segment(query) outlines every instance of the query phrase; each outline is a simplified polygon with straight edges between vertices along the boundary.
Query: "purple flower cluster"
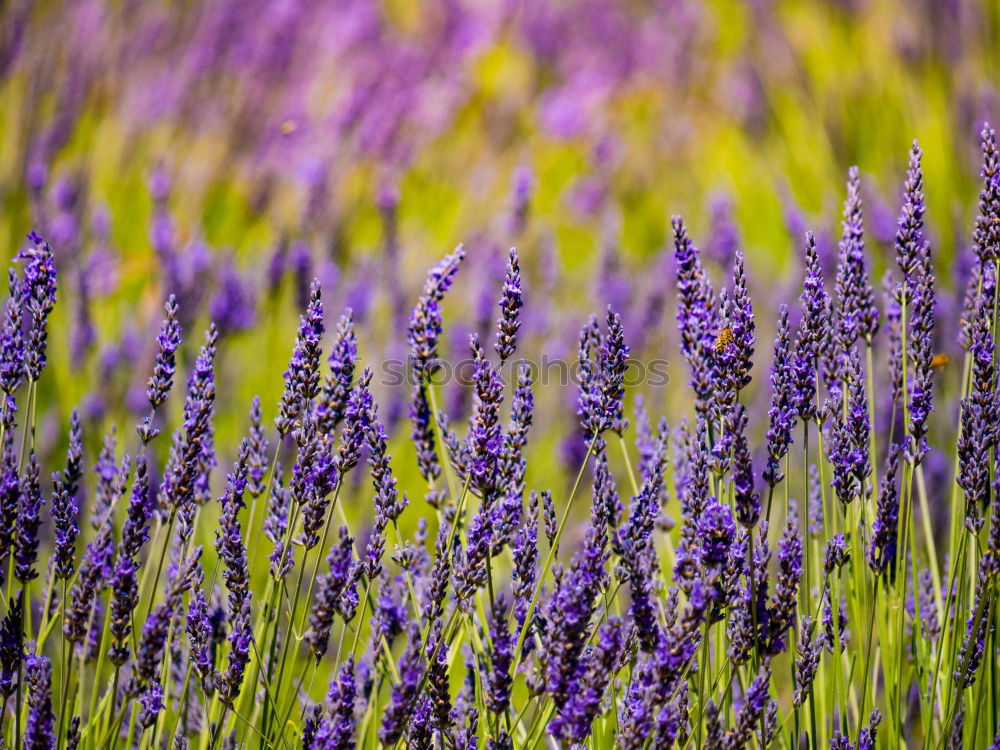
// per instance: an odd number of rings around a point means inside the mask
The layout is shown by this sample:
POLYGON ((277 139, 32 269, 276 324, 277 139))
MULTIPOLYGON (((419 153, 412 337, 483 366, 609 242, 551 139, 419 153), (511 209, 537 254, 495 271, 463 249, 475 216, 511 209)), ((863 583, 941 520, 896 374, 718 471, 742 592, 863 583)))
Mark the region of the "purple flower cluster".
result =
MULTIPOLYGON (((673 426, 655 415, 661 394, 646 392, 628 413, 632 320, 646 320, 614 247, 605 250, 599 291, 616 304, 585 323, 576 342, 580 378, 568 447, 576 464, 564 473, 548 427, 559 422, 525 361, 505 383, 505 365, 544 327, 524 307, 521 260, 514 249, 507 256, 493 351, 486 346, 497 307, 494 288, 475 291, 476 325, 455 335, 471 343, 472 379, 449 390, 440 410, 434 378, 443 323, 441 305, 465 255, 460 248, 432 269, 409 320, 408 341, 416 374, 410 407, 411 450, 399 433, 406 393, 375 379, 378 363, 358 347, 372 332, 367 303, 347 310, 333 332, 323 372, 324 308, 308 250, 290 250, 303 310, 273 428, 258 397, 250 404, 248 432, 232 456, 225 452, 230 423, 215 418, 235 392, 216 365, 221 330, 212 324, 187 373, 186 403, 172 416, 164 406, 185 357, 180 335, 183 289, 168 298, 159 331, 134 451, 110 423, 84 442, 82 426, 98 420, 72 412, 65 455, 36 408, 56 287, 55 252, 41 241, 20 256, 25 278, 12 277, 0 344, 0 559, 10 594, 0 625, 0 734, 28 748, 72 746, 85 737, 161 745, 172 730, 177 748, 199 735, 213 748, 236 746, 244 728, 266 746, 288 745, 293 730, 305 750, 367 746, 510 748, 548 738, 564 746, 760 748, 787 745, 874 749, 883 708, 901 739, 985 743, 965 719, 993 693, 1000 530, 994 462, 1000 439, 995 346, 1000 169, 993 132, 986 128, 975 256, 962 275, 963 303, 937 289, 925 225, 920 148, 913 146, 883 310, 871 290, 859 172, 850 170, 840 245, 807 233, 799 311, 777 301, 773 319, 750 302, 755 280, 730 226, 703 258, 678 217, 672 223, 678 338, 692 389, 662 394, 670 408, 687 410, 673 426), (959 382, 942 365, 937 319, 960 325, 967 359, 959 382), (774 332, 769 383, 754 381, 757 335, 774 332), (958 418, 954 478, 931 442, 949 437, 940 424, 958 418), (216 461, 234 460, 217 503, 209 503, 216 461), (39 477, 57 445, 60 452, 50 494, 39 477), (159 427, 177 421, 169 450, 153 442, 159 427), (417 485, 430 506, 411 509, 406 496, 417 485), (87 447, 99 452, 92 477, 82 476, 87 447), (719 269, 733 280, 717 292, 709 276, 719 269), (203 571, 200 540, 215 537, 203 571), (404 472, 393 456, 414 460, 416 471, 404 472), (351 470, 365 462, 372 484, 351 470)), ((386 269, 399 270, 397 197, 381 194, 386 269)), ((170 193, 157 177, 154 212, 166 212, 170 193)), ((407 310, 393 298, 390 321, 401 327, 407 310)), ((172 235, 161 226, 159 251, 172 254, 172 235)), ((311 199, 318 204, 325 189, 316 177, 311 199)), ((526 197, 519 195, 514 208, 523 223, 526 197)))

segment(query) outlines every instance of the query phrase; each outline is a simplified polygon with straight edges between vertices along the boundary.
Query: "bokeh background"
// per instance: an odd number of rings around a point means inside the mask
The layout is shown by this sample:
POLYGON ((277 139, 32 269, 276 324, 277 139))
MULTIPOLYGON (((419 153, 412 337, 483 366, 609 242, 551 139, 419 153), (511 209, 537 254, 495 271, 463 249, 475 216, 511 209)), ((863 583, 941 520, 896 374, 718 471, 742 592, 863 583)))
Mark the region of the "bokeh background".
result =
MULTIPOLYGON (((907 149, 915 137, 923 146, 929 226, 943 288, 960 295, 977 188, 977 135, 984 119, 1000 120, 1000 4, 986 0, 843 0, 820 2, 533 0, 196 0, 185 2, 7 0, 0 25, 0 239, 9 259, 34 227, 56 247, 61 282, 49 370, 41 383, 39 441, 42 451, 59 448, 68 409, 81 407, 93 446, 111 423, 129 426, 141 411, 162 301, 169 292, 180 298, 189 364, 209 317, 223 327, 218 417, 220 455, 245 431, 248 399, 259 393, 272 417, 306 288, 314 275, 323 281, 328 325, 349 305, 361 330, 362 358, 373 363, 405 356, 405 321, 429 265, 462 241, 470 254, 447 304, 446 352, 462 353, 469 332, 491 330, 508 246, 520 248, 527 296, 524 356, 572 357, 583 317, 609 303, 623 312, 635 353, 675 361, 669 215, 683 213, 723 284, 736 249, 745 252, 761 318, 760 353, 778 300, 795 301, 803 231, 816 230, 826 265, 833 267, 847 167, 860 166, 876 279, 889 261, 907 149)), ((538 450, 565 457, 574 452, 572 389, 556 389, 540 401, 538 450)), ((405 425, 407 390, 379 386, 389 425, 405 425)), ((533 463, 529 480, 546 483, 562 469, 555 461, 533 463)), ((447 390, 453 420, 467 413, 468 388, 447 390)), ((667 387, 648 395, 654 412, 685 392, 667 387)), ((396 450, 411 451, 400 429, 396 450)), ((673 382, 687 381, 678 365, 673 382)))

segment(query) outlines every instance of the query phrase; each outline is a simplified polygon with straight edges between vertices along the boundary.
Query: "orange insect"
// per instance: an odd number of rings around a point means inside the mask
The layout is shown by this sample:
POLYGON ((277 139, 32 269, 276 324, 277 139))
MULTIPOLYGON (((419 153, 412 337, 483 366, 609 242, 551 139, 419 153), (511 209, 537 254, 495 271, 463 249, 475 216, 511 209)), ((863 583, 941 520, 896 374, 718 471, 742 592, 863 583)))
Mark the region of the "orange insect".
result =
POLYGON ((735 343, 735 338, 732 330, 729 326, 720 330, 712 331, 712 332, 716 337, 714 344, 715 354, 722 354, 729 346, 735 343))
POLYGON ((941 353, 934 356, 931 362, 932 369, 938 370, 942 369, 950 363, 951 359, 949 355, 944 353, 941 353))

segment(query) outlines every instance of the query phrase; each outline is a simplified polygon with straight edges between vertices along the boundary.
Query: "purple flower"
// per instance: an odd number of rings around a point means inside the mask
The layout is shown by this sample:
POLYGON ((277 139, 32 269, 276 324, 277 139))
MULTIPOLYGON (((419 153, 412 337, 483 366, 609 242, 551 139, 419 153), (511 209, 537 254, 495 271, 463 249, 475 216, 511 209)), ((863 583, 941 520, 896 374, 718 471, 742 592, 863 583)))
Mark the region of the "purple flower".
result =
POLYGON ((531 516, 519 529, 512 544, 513 572, 514 616, 519 628, 523 627, 534 588, 537 574, 538 549, 537 542, 538 521, 537 516, 537 504, 531 516))
POLYGON ((708 211, 710 219, 711 235, 705 249, 706 255, 723 268, 729 268, 740 245, 739 231, 732 217, 733 203, 730 196, 723 193, 715 193, 709 198, 708 211))
POLYGON ((490 660, 490 668, 484 678, 484 691, 486 695, 486 706, 493 714, 502 715, 509 709, 512 683, 511 668, 516 636, 508 630, 508 604, 502 592, 497 597, 492 609, 489 626, 490 660))
POLYGON ((34 452, 29 455, 28 464, 21 485, 17 524, 14 541, 15 578, 24 585, 38 576, 34 568, 38 550, 38 531, 41 519, 40 514, 43 501, 39 484, 39 467, 34 452))
POLYGON ((357 340, 351 311, 349 308, 340 319, 328 359, 329 370, 316 404, 317 426, 321 434, 332 434, 343 419, 351 389, 357 357, 357 340))
MULTIPOLYGON (((608 463, 606 445, 602 439, 597 439, 594 445, 593 494, 593 503, 604 515, 609 526, 615 527, 619 524, 624 508, 608 463)), ((644 522, 649 503, 640 503, 638 499, 634 506, 642 506, 635 515, 642 516, 637 520, 640 528, 636 535, 641 535, 644 530, 648 535, 648 530, 644 522)), ((653 504, 657 503, 654 497, 653 504)))
MULTIPOLYGON (((159 494, 161 504, 182 515, 182 530, 186 520, 184 514, 192 515, 199 485, 207 484, 207 474, 214 462, 212 450, 212 422, 216 392, 214 374, 214 362, 218 337, 217 329, 211 323, 205 335, 205 340, 188 381, 188 390, 184 408, 184 421, 181 428, 174 435, 159 494)), ((186 532, 190 535, 191 529, 187 527, 186 532)))
POLYGON ((862 201, 857 167, 851 167, 848 174, 847 197, 844 205, 843 234, 839 247, 839 259, 836 282, 837 295, 835 336, 841 351, 849 352, 860 335, 869 343, 878 329, 879 313, 874 301, 874 293, 870 282, 864 251, 862 201))
POLYGON ((833 732, 833 734, 829 741, 829 746, 830 750, 855 750, 855 749, 849 738, 838 730, 833 732))
POLYGON ((389 701, 382 713, 382 719, 378 731, 378 737, 383 745, 392 745, 401 738, 413 710, 424 671, 423 655, 421 651, 421 640, 419 628, 415 622, 411 622, 408 628, 406 646, 398 665, 400 682, 393 685, 389 701))
POLYGON ((823 509, 823 488, 820 482, 818 469, 815 464, 810 464, 808 470, 808 479, 809 495, 807 503, 807 517, 808 521, 807 530, 808 536, 817 537, 823 533, 824 524, 823 509))
POLYGON ((543 609, 548 627, 543 642, 546 671, 546 688, 551 694, 558 711, 566 703, 574 686, 586 667, 581 661, 591 629, 591 620, 594 613, 599 592, 605 583, 604 565, 607 557, 606 545, 607 539, 604 517, 601 512, 592 512, 590 525, 583 545, 574 555, 568 571, 557 565, 554 569, 553 593, 543 609))
POLYGON ((290 486, 293 506, 302 509, 302 531, 295 541, 308 550, 316 546, 320 540, 320 532, 326 520, 329 494, 335 486, 339 485, 340 477, 335 471, 331 455, 321 449, 322 439, 317 432, 314 415, 309 414, 304 417, 296 436, 299 447, 296 463, 293 468, 290 486))
POLYGON ((222 335, 241 332, 252 328, 256 319, 255 294, 250 280, 237 269, 233 257, 229 256, 223 259, 216 268, 217 285, 215 293, 209 303, 209 315, 219 328, 222 335))
POLYGON ((748 296, 743 254, 736 252, 732 292, 723 289, 721 295, 722 318, 721 327, 724 331, 719 333, 714 342, 715 354, 714 388, 717 405, 723 416, 727 415, 739 392, 750 383, 755 341, 755 325, 751 302, 748 296))
POLYGON ((923 188, 924 176, 920 164, 923 153, 915 140, 910 150, 910 161, 903 190, 903 203, 896 232, 896 259, 905 279, 909 278, 916 269, 924 239, 923 233, 924 223, 924 203, 923 188))
POLYGON ((797 708, 803 705, 811 690, 818 668, 823 648, 823 640, 818 636, 814 620, 808 616, 803 616, 801 624, 801 633, 795 661, 793 706, 797 708))
POLYGON ((608 684, 614 677, 624 644, 624 625, 618 618, 611 616, 598 632, 597 642, 589 656, 578 686, 553 720, 548 724, 548 732, 568 743, 582 743, 590 736, 594 719, 600 712, 608 684))
POLYGON ((201 546, 196 546, 184 560, 172 567, 167 578, 163 600, 155 608, 143 624, 136 651, 135 666, 128 691, 133 695, 144 689, 160 682, 160 674, 167 638, 173 626, 174 615, 182 607, 184 594, 192 588, 199 585, 203 577, 200 561, 202 550, 201 546))
POLYGON ((29 654, 26 661, 25 678, 27 693, 28 716, 24 734, 24 750, 52 750, 57 746, 54 731, 54 723, 55 719, 52 706, 52 693, 51 689, 52 669, 50 661, 46 657, 29 654))
POLYGON ((873 709, 869 716, 869 722, 860 732, 857 746, 857 750, 875 750, 877 738, 877 728, 881 721, 881 714, 878 709, 873 709))
POLYGON ((619 746, 625 750, 642 750, 653 731, 653 718, 650 703, 653 697, 653 690, 651 686, 652 670, 647 668, 645 664, 640 663, 635 669, 635 676, 622 700, 622 704, 618 711, 619 730, 618 740, 619 746))
POLYGON ((761 719, 770 705, 777 702, 770 700, 769 687, 771 673, 769 661, 765 660, 761 665, 756 676, 747 689, 743 703, 736 716, 735 727, 731 730, 727 747, 742 748, 748 745, 756 730, 761 724, 761 719))
POLYGON ((311 629, 305 638, 318 663, 326 653, 335 614, 340 613, 346 623, 353 619, 358 602, 357 587, 357 578, 361 572, 360 566, 353 562, 353 539, 349 534, 346 526, 341 526, 339 532, 339 539, 331 548, 327 561, 330 573, 317 576, 315 599, 309 620, 311 629))
MULTIPOLYGON (((774 358, 771 370, 771 395, 770 408, 768 413, 769 425, 767 432, 767 464, 763 474, 764 479, 772 488, 785 476, 781 469, 781 463, 787 453, 792 440, 792 430, 795 424, 797 413, 795 402, 795 373, 789 339, 788 308, 782 304, 779 311, 778 331, 774 345, 774 358)), ((742 462, 738 459, 734 459, 734 470, 742 462)))
POLYGON ((991 553, 980 557, 975 593, 966 627, 965 637, 956 656, 953 678, 959 687, 963 689, 970 687, 975 681, 977 672, 986 652, 986 640, 992 628, 990 595, 988 590, 996 573, 996 561, 991 553))
POLYGON ((513 236, 518 236, 523 233, 528 221, 531 197, 535 186, 534 174, 528 166, 518 166, 513 173, 513 183, 510 200, 511 204, 510 231, 513 236))
POLYGON ((601 403, 604 411, 610 421, 609 426, 620 435, 627 426, 627 422, 623 419, 624 377, 628 363, 630 348, 624 341, 624 333, 621 316, 609 308, 607 312, 607 333, 603 340, 599 351, 598 362, 600 369, 601 403))
POLYGON ((470 338, 470 345, 475 362, 473 378, 475 385, 475 403, 470 418, 467 448, 470 459, 471 483, 482 495, 487 508, 495 501, 498 488, 498 472, 503 440, 500 422, 500 409, 503 396, 503 388, 499 373, 487 358, 477 336, 473 334, 470 338))
POLYGON ((285 552, 285 535, 288 527, 289 513, 291 506, 291 493, 283 484, 281 480, 282 471, 280 464, 275 464, 275 474, 268 502, 268 511, 262 526, 262 530, 265 535, 272 543, 272 552, 269 558, 271 564, 269 568, 271 576, 276 580, 283 578, 291 569, 293 562, 285 552))
POLYGON ((361 450, 374 418, 375 404, 369 388, 372 377, 372 370, 366 367, 359 378, 357 385, 348 398, 345 414, 345 421, 337 456, 335 460, 337 470, 342 476, 347 474, 357 463, 360 457, 361 450))
POLYGON ((581 418, 581 425, 586 435, 591 438, 610 428, 621 434, 627 425, 623 417, 624 379, 630 349, 624 342, 624 333, 620 316, 609 307, 607 313, 607 333, 602 336, 596 318, 591 317, 581 330, 579 354, 580 380, 580 394, 578 400, 578 414, 581 418))
POLYGON ((421 294, 410 315, 407 335, 413 372, 419 379, 436 366, 437 348, 443 325, 443 321, 440 305, 445 294, 452 284, 459 267, 465 256, 465 252, 461 244, 454 252, 446 256, 430 270, 421 294))
POLYGON ((868 555, 868 564, 876 575, 884 573, 895 559, 896 554, 899 499, 896 483, 901 447, 897 444, 892 444, 887 454, 885 467, 879 489, 875 519, 872 525, 871 539, 868 555))
POLYGON ((7 440, 0 465, 0 557, 12 553, 15 547, 17 524, 20 513, 21 501, 21 488, 17 470, 17 460, 13 453, 12 441, 7 440))
POLYGON ((984 266, 1000 257, 1000 201, 1000 181, 997 176, 1000 172, 1000 153, 997 149, 996 132, 985 122, 981 132, 981 150, 983 158, 983 166, 980 174, 983 180, 983 186, 979 194, 978 211, 973 237, 976 254, 984 266))
MULTIPOLYGON (((451 559, 452 551, 448 545, 453 541, 451 535, 451 524, 445 519, 439 526, 435 541, 435 552, 433 564, 423 599, 422 616, 425 622, 434 622, 440 619, 444 611, 444 601, 450 581, 451 559)), ((515 584, 515 600, 521 589, 515 584)), ((517 575, 518 560, 515 556, 515 575, 517 575)))
POLYGON ((46 364, 47 332, 47 321, 56 303, 57 275, 51 246, 33 232, 27 236, 34 246, 21 251, 14 260, 26 260, 24 284, 22 290, 22 301, 32 316, 24 359, 25 369, 29 381, 34 382, 38 380, 46 364))
POLYGON ((995 390, 994 343, 990 330, 992 315, 992 298, 982 297, 979 302, 972 324, 972 344, 970 350, 972 368, 969 395, 961 401, 961 421, 957 448, 960 467, 955 481, 964 491, 966 507, 965 526, 976 535, 984 523, 983 512, 990 499, 990 447, 996 444, 998 409, 995 390))
POLYGON ((793 364, 795 388, 793 402, 797 413, 805 422, 816 417, 817 412, 815 403, 819 362, 826 349, 829 332, 829 298, 824 288, 822 272, 820 268, 814 234, 806 233, 806 273, 803 293, 800 298, 802 305, 802 316, 796 342, 793 364))
POLYGON ((265 482, 265 473, 268 469, 268 455, 269 445, 263 425, 259 396, 254 396, 251 404, 250 417, 248 471, 247 482, 247 490, 253 498, 261 496, 266 491, 265 482))
POLYGON ((107 523, 100 528, 97 535, 87 546, 86 551, 80 565, 76 580, 70 590, 63 619, 62 630, 66 639, 72 643, 80 643, 87 633, 89 620, 98 588, 105 576, 114 553, 111 524, 107 523))
POLYGON ((845 408, 839 407, 840 397, 835 394, 838 404, 832 409, 834 420, 830 441, 829 456, 833 470, 832 485, 839 500, 846 505, 858 497, 867 497, 870 491, 867 481, 871 471, 868 448, 869 430, 867 401, 857 351, 855 348, 843 370, 849 392, 845 408))
MULTIPOLYGON (((418 469, 425 481, 433 483, 441 475, 441 465, 438 458, 433 422, 433 417, 427 391, 428 386, 422 382, 413 387, 409 415, 412 425, 411 438, 416 448, 418 469)), ((440 505, 439 497, 428 495, 435 504, 440 505)))
POLYGON ((520 270, 516 248, 510 248, 507 270, 500 300, 500 317, 497 324, 497 340, 494 346, 502 364, 512 356, 516 348, 518 332, 521 324, 520 317, 520 309, 523 304, 521 287, 520 270))
POLYGON ((9 295, 4 308, 4 322, 0 344, 0 387, 9 398, 17 389, 24 375, 25 350, 22 321, 23 311, 23 289, 14 270, 10 268, 8 276, 9 295))
POLYGON ((279 406, 279 415, 275 422, 280 436, 284 437, 292 430, 309 403, 314 399, 319 391, 319 370, 321 351, 321 341, 325 328, 323 321, 323 311, 318 280, 313 280, 309 293, 309 300, 307 310, 301 317, 295 346, 287 369, 284 375, 285 386, 279 406))
POLYGON ((9 606, 0 626, 0 693, 6 699, 13 695, 16 689, 16 684, 25 655, 23 644, 23 595, 19 593, 18 599, 9 599, 9 606))
POLYGON ((759 495, 755 488, 754 479, 753 464, 746 435, 747 419, 745 407, 740 404, 734 407, 731 418, 732 441, 732 469, 735 511, 737 520, 742 526, 750 528, 758 522, 761 510, 759 495))
POLYGON ((387 451, 387 436, 382 425, 373 413, 373 421, 368 429, 366 437, 370 454, 369 461, 373 486, 376 494, 374 499, 375 513, 374 526, 365 553, 365 573, 369 580, 377 578, 382 568, 381 559, 384 551, 385 537, 385 530, 389 522, 395 523, 408 503, 405 493, 401 497, 397 488, 397 479, 392 475, 391 458, 387 451))
POLYGON ((145 455, 141 453, 137 463, 136 474, 123 527, 112 580, 113 596, 111 606, 110 631, 116 641, 109 653, 110 660, 120 668, 128 658, 129 653, 125 642, 132 631, 132 617, 140 595, 138 582, 136 574, 142 549, 149 538, 148 526, 153 511, 149 490, 148 470, 145 455))
POLYGON ((354 736, 355 728, 354 708, 357 697, 357 685, 353 656, 341 664, 335 678, 330 683, 326 703, 328 718, 324 720, 317 734, 317 747, 328 748, 343 748, 343 750, 352 750, 355 746, 354 736))
POLYGON ((215 671, 214 681, 217 686, 220 700, 226 705, 232 707, 234 702, 239 696, 244 678, 246 667, 249 662, 250 654, 250 648, 254 638, 251 622, 250 603, 246 602, 240 610, 232 614, 231 619, 232 625, 228 638, 230 646, 227 664, 225 672, 215 671))
POLYGON ((214 667, 211 652, 212 627, 209 620, 208 607, 208 601, 203 590, 199 587, 191 598, 186 617, 186 631, 189 637, 191 661, 206 690, 211 690, 214 667))
POLYGON ((139 698, 138 725, 142 731, 153 726, 164 707, 162 685, 158 682, 153 682, 139 698))
POLYGON ((719 330, 719 320, 714 291, 699 258, 699 252, 689 238, 681 217, 674 217, 672 221, 678 289, 678 302, 677 323, 681 338, 681 350, 691 369, 691 385, 695 395, 695 406, 699 416, 707 416, 713 393, 716 334, 712 332, 719 330))
POLYGON ((837 534, 830 538, 827 542, 824 552, 824 572, 828 575, 832 574, 835 570, 839 570, 850 558, 850 549, 846 546, 845 539, 843 534, 837 534))
POLYGON ((174 295, 170 295, 164 307, 166 316, 161 325, 160 331, 157 338, 158 348, 153 370, 147 385, 147 397, 152 409, 157 409, 164 403, 171 388, 176 370, 176 353, 181 343, 181 334, 180 325, 177 319, 177 303, 174 295))
POLYGON ((220 498, 221 512, 215 538, 215 548, 224 567, 222 574, 228 593, 230 616, 235 616, 249 605, 250 596, 248 563, 246 549, 238 516, 240 510, 244 507, 243 497, 246 486, 247 462, 249 451, 248 439, 244 439, 240 445, 237 459, 232 472, 228 474, 225 494, 220 498))
POLYGON ((772 655, 778 654, 785 649, 784 638, 785 632, 794 625, 798 588, 802 573, 803 551, 797 515, 790 511, 785 531, 779 543, 778 562, 778 575, 775 589, 768 613, 768 635, 767 652, 772 655))
POLYGON ((927 420, 931 410, 934 310, 934 278, 931 266, 930 249, 923 233, 924 198, 922 193, 923 179, 921 164, 922 152, 915 141, 910 152, 910 162, 904 189, 904 201, 895 240, 897 262, 903 274, 903 290, 907 307, 907 330, 910 339, 907 348, 912 377, 908 392, 909 398, 908 410, 909 418, 908 432, 910 441, 906 446, 907 460, 916 465, 922 461, 928 449, 926 442, 927 420))

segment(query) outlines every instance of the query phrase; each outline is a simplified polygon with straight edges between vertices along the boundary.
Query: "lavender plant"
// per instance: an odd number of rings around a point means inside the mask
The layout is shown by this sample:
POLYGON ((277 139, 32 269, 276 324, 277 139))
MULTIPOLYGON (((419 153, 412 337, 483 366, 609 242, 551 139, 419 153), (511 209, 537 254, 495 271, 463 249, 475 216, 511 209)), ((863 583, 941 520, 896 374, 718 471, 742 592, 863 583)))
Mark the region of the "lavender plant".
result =
POLYGON ((868 279, 880 258, 868 256, 858 171, 849 170, 842 237, 832 269, 823 269, 816 234, 805 234, 800 311, 754 293, 754 255, 727 253, 731 285, 719 287, 681 218, 673 220, 678 343, 690 375, 658 421, 626 376, 632 359, 629 310, 610 307, 585 321, 577 341, 577 393, 567 443, 575 460, 567 486, 544 486, 553 476, 538 374, 517 355, 532 340, 526 257, 511 248, 486 321, 497 311, 493 350, 481 343, 489 329, 466 336, 472 363, 467 413, 439 396, 446 343, 442 305, 466 253, 460 248, 432 268, 405 330, 412 375, 409 427, 403 428, 348 308, 328 335, 319 280, 303 287, 303 310, 277 404, 253 398, 241 440, 215 432, 221 328, 210 321, 201 350, 189 358, 181 341, 182 296, 168 295, 135 436, 106 433, 91 478, 81 469, 97 442, 74 410, 66 433, 67 452, 49 468, 36 425, 46 385, 49 326, 59 323, 56 251, 34 233, 11 270, 0 352, 3 417, 0 432, 0 560, 6 594, 0 631, 0 740, 28 748, 303 747, 511 748, 516 747, 797 748, 998 747, 1000 520, 996 502, 998 274, 1000 210, 995 134, 982 132, 983 178, 973 236, 977 264, 964 287, 964 317, 945 316, 925 216, 920 148, 911 149, 883 310, 868 279), (963 368, 946 369, 936 351, 947 321, 965 350, 963 368), (217 457, 233 459, 216 503, 206 502, 217 457), (775 338, 768 362, 754 362, 757 339, 773 321, 775 338), (187 398, 172 412, 169 394, 187 362, 187 398), (155 438, 173 426, 169 446, 155 438))

